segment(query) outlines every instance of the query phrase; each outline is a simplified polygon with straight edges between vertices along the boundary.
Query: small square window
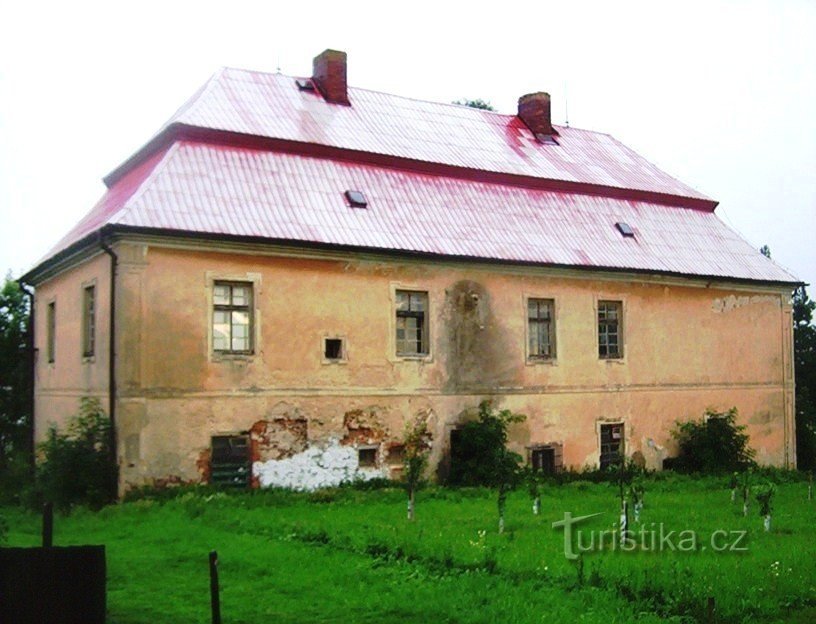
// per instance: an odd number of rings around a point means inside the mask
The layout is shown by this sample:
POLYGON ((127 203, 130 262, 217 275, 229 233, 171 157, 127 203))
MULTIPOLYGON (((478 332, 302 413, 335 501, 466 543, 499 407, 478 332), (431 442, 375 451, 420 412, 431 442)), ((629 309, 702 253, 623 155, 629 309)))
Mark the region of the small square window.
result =
POLYGON ((343 340, 339 338, 326 338, 324 341, 324 359, 329 360, 340 360, 344 359, 344 355, 343 340))
POLYGON ((361 468, 371 468, 376 467, 377 453, 377 448, 375 447, 358 448, 358 466, 361 468))
POLYGON ((355 190, 345 190, 345 196, 350 206, 354 208, 367 208, 367 201, 363 193, 359 191, 355 190))

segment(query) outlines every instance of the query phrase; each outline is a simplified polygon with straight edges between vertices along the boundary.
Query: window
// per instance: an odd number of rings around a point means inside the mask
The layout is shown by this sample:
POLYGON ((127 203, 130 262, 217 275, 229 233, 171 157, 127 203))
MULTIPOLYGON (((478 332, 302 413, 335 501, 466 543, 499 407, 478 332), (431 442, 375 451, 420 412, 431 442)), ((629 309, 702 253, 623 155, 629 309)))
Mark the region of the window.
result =
POLYGON ((47 336, 46 343, 47 359, 48 363, 55 363, 55 340, 56 318, 56 302, 49 302, 47 308, 47 336))
POLYGON ((554 301, 549 299, 528 299, 528 358, 534 360, 549 360, 555 357, 554 312, 554 301))
POLYGON ((607 468, 618 464, 623 452, 624 426, 621 422, 616 424, 602 424, 600 427, 600 469, 603 470, 607 468))
POLYGON ((428 333, 427 320, 428 292, 402 291, 397 290, 396 295, 396 352, 398 356, 420 356, 428 354, 428 333))
POLYGON ((343 340, 339 338, 326 338, 324 341, 324 360, 341 360, 345 358, 343 346, 343 340))
POLYGON ((230 282, 215 282, 213 292, 213 351, 221 353, 232 353, 247 354, 252 353, 252 285, 248 283, 230 282))
POLYGON ((529 452, 529 463, 533 470, 539 472, 546 474, 554 474, 562 469, 563 465, 563 455, 562 444, 550 444, 530 447, 529 452))
POLYGON ((361 468, 371 468, 376 467, 377 451, 377 447, 364 447, 358 449, 358 466, 361 468))
POLYGON ((634 231, 631 226, 627 223, 623 222, 617 222, 615 225, 623 237, 634 237, 635 235, 634 231))
POLYGON ((622 302, 618 301, 598 301, 598 336, 599 358, 604 359, 615 359, 622 358, 623 354, 622 343, 622 302))
POLYGON ((367 201, 364 194, 362 192, 355 190, 345 190, 345 196, 350 206, 354 208, 367 208, 367 201))
POLYGON ((95 347, 95 286, 91 285, 84 288, 83 295, 83 317, 82 340, 83 347, 82 349, 83 357, 94 357, 95 347))

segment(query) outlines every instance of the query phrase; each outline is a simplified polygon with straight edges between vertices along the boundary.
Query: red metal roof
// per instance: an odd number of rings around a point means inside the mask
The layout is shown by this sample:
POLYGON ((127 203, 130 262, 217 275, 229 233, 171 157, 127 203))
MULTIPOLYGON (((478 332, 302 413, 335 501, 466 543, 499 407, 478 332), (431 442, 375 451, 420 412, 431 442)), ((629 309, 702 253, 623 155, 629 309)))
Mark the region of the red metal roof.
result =
MULTIPOLYGON (((796 278, 766 258, 724 224, 711 212, 625 199, 549 191, 301 155, 180 140, 123 176, 83 221, 61 241, 52 254, 83 238, 104 224, 326 244, 516 262, 619 269, 776 282, 797 282, 796 278), (368 209, 353 209, 346 204, 344 190, 362 190, 368 202, 368 209), (624 238, 614 225, 618 220, 630 224, 636 237, 624 238)), ((603 141, 604 149, 616 144, 603 141)))
MULTIPOLYGON (((326 103, 318 91, 301 91, 291 76, 223 68, 168 121, 163 130, 179 126, 207 129, 328 147, 471 170, 570 183, 649 192, 700 201, 712 210, 716 202, 667 174, 607 134, 558 126, 558 145, 540 144, 519 117, 456 105, 425 101, 349 87, 350 106, 326 103)), ((108 176, 114 182, 128 164, 108 176)))

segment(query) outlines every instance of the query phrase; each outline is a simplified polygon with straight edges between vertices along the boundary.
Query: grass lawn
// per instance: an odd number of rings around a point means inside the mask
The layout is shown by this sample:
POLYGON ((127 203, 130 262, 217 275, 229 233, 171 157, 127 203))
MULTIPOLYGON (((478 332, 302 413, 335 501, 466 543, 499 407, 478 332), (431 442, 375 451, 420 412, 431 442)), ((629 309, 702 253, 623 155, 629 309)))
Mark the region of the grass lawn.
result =
MULTIPOLYGON (((642 526, 658 535, 676 531, 669 541, 678 546, 680 531, 695 530, 696 542, 689 552, 637 548, 636 553, 610 549, 588 552, 573 562, 564 557, 564 533, 550 526, 567 511, 575 515, 603 513, 579 525, 582 531, 611 529, 617 519, 617 487, 579 481, 545 490, 541 516, 533 516, 529 498, 519 491, 509 497, 506 534, 497 535, 495 494, 483 489, 428 489, 418 495, 416 523, 406 522, 404 493, 399 488, 364 491, 347 488, 304 494, 275 491, 230 494, 192 491, 162 502, 147 499, 106 508, 96 513, 81 509, 55 519, 55 545, 104 543, 107 547, 109 621, 114 623, 209 622, 208 551, 219 550, 223 622, 519 622, 707 622, 707 598, 715 598, 717 622, 816 622, 816 501, 807 501, 805 483, 785 483, 778 486, 771 533, 764 532, 755 502, 745 518, 721 480, 672 477, 647 480, 642 526), (709 537, 721 529, 716 546, 732 543, 745 531, 736 551, 715 552, 709 537)), ((1 509, 9 524, 9 546, 38 545, 40 517, 19 509, 1 509)))

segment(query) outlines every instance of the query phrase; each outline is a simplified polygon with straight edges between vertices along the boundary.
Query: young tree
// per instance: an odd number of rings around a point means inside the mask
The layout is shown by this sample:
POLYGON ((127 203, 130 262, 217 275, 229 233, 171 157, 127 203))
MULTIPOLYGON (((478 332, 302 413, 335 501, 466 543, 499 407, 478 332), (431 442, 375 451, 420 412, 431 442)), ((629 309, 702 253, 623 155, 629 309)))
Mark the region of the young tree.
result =
POLYGON ((759 505, 759 513, 763 518, 764 531, 770 531, 771 525, 772 504, 775 491, 775 487, 772 483, 768 483, 763 486, 758 487, 756 492, 755 497, 759 505))
POLYGON ((407 519, 412 522, 415 517, 415 495, 422 483, 423 476, 428 460, 431 436, 427 426, 427 420, 419 415, 413 422, 407 425, 403 441, 404 451, 404 481, 408 498, 407 519))

